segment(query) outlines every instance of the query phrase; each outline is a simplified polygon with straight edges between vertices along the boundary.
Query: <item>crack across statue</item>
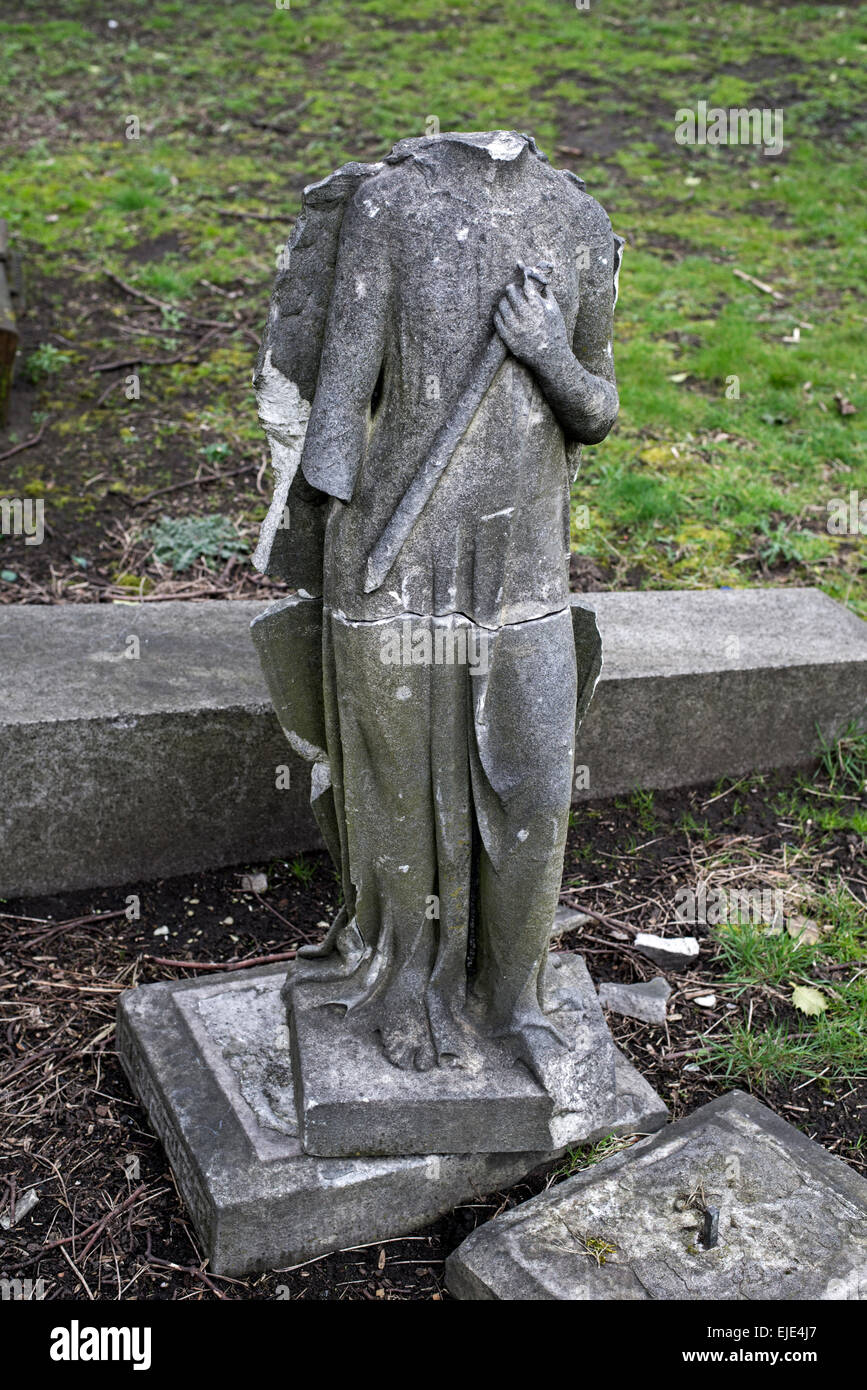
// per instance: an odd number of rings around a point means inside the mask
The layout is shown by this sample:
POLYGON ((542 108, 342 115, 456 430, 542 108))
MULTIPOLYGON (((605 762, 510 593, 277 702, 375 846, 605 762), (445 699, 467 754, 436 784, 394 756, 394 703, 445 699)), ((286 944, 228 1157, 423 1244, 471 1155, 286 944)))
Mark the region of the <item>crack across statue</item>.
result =
MULTIPOLYGON (((392 1069, 418 1078, 396 1105, 428 1097, 431 1128, 416 1151, 437 1152, 444 1108, 485 1109, 423 1077, 434 1070, 475 1077, 523 1062, 553 1118, 580 1111, 587 1080, 614 1102, 613 1046, 600 1047, 578 988, 556 989, 547 949, 558 898, 570 805, 578 707, 584 710, 600 667, 599 640, 576 642, 568 596, 569 487, 581 445, 602 440, 618 413, 612 347, 619 246, 603 210, 572 175, 553 169, 527 135, 449 133, 403 142, 379 165, 348 165, 309 189, 278 276, 254 382, 275 465, 277 525, 266 522, 256 564, 294 587, 300 602, 279 604, 253 627, 270 690, 292 745, 310 750, 314 810, 342 880, 343 906, 321 946, 301 949, 283 991, 290 1017, 303 1136, 321 1152, 359 1152, 357 1133, 322 1138, 321 1114, 340 1111, 339 1095, 371 1067, 389 1092, 392 1069), (434 650, 434 629, 460 628, 468 644, 486 643, 485 669, 465 663, 382 661, 384 634, 401 653, 401 628, 409 616, 434 650), (310 1077, 324 1058, 338 1093, 319 1105, 318 1141, 310 1077), (313 672, 300 691, 297 667, 313 672)), ((466 1122, 462 1148, 524 1146, 526 1127, 505 1116, 513 1097, 503 1104, 502 1124, 466 1122)))

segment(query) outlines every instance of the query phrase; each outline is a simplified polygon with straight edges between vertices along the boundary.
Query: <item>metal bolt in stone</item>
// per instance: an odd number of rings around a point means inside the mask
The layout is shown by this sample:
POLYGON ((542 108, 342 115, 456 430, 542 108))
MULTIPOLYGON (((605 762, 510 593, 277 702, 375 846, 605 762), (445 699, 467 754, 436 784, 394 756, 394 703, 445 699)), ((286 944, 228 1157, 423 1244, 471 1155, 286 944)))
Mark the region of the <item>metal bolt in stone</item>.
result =
POLYGON ((714 1206, 706 1206, 702 1214, 702 1221, 701 1242, 705 1249, 713 1249, 718 1245, 719 1237, 719 1208, 714 1206))

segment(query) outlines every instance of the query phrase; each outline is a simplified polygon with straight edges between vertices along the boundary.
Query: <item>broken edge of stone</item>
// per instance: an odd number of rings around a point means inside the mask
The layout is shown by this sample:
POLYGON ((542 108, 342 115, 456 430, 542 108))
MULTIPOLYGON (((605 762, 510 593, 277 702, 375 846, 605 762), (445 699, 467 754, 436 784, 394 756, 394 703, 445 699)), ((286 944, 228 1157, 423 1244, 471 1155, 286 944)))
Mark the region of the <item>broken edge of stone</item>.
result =
MULTIPOLYGON (((300 1151, 265 1163, 257 1156, 231 1104, 204 1059, 172 998, 175 993, 214 985, 213 975, 202 979, 157 982, 122 993, 117 1006, 117 1053, 132 1090, 144 1110, 170 1161, 180 1193, 208 1255, 213 1273, 238 1277, 294 1265, 321 1254, 416 1231, 462 1202, 510 1186, 564 1152, 341 1159, 315 1158, 300 1151)), ((585 1142, 613 1134, 651 1134, 668 1121, 668 1111, 658 1094, 616 1048, 618 1118, 585 1142)), ((227 980, 260 978, 285 971, 280 965, 232 973, 227 980)))
POLYGON ((631 1148, 619 1152, 580 1172, 552 1191, 547 1191, 477 1228, 445 1261, 445 1280, 448 1291, 458 1300, 497 1301, 503 1296, 497 1290, 498 1281, 506 1283, 513 1267, 508 1250, 499 1247, 493 1233, 524 1222, 539 1205, 550 1202, 556 1193, 593 1185, 600 1176, 630 1164, 638 1154, 688 1137, 692 1132, 703 1129, 711 1120, 746 1116, 764 1133, 777 1139, 795 1159, 799 1158, 825 1181, 855 1204, 867 1208, 867 1182, 847 1164, 747 1093, 735 1089, 698 1108, 672 1125, 660 1129, 631 1148))

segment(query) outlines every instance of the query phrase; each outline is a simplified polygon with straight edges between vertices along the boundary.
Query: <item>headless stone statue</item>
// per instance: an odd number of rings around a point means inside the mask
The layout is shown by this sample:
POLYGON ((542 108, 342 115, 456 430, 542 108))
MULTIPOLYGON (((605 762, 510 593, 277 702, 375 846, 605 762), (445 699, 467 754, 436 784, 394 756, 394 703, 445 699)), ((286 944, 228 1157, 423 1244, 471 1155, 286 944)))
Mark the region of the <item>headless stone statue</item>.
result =
POLYGON ((255 379, 262 423, 270 437, 276 484, 255 562, 296 591, 257 620, 253 631, 277 712, 291 745, 311 764, 312 807, 340 875, 344 902, 321 946, 302 948, 286 985, 302 1136, 312 1153, 380 1153, 545 1147, 537 1118, 575 1114, 589 1088, 613 1089, 613 1056, 584 993, 547 952, 560 884, 571 797, 576 727, 599 673, 600 650, 592 615, 568 602, 569 491, 581 446, 603 440, 618 413, 611 340, 619 246, 604 212, 573 175, 554 170, 526 135, 454 134, 404 141, 379 165, 350 164, 305 192, 305 205, 282 261, 255 379))

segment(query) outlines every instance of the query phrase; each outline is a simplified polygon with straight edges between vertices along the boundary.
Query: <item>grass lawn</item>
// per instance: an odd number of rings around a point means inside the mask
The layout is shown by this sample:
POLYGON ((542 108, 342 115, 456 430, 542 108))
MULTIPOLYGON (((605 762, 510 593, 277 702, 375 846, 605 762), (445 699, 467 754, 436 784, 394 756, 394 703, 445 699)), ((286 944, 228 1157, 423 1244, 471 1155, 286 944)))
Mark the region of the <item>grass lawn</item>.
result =
POLYGON ((18 390, 0 454, 43 431, 39 444, 1 461, 0 495, 44 498, 50 534, 40 548, 4 538, 0 600, 106 599, 127 593, 230 594, 264 588, 243 562, 265 508, 264 452, 248 381, 277 256, 298 208, 301 188, 349 158, 374 159, 436 117, 442 129, 514 127, 530 130, 555 162, 581 173, 627 240, 615 342, 623 409, 614 433, 588 455, 575 494, 575 580, 582 587, 693 587, 763 583, 814 584, 867 616, 867 568, 863 535, 828 531, 829 502, 867 498, 863 421, 865 41, 865 19, 856 6, 676 3, 672 0, 608 0, 581 11, 563 0, 433 3, 429 0, 295 0, 287 10, 254 0, 198 6, 164 0, 130 0, 123 6, 60 0, 41 16, 12 0, 0 25, 3 174, 0 209, 25 260, 28 299, 18 390), (784 150, 774 157, 755 145, 678 145, 674 112, 699 102, 783 110, 784 150), (238 534, 237 557, 206 558, 179 572, 153 553, 153 524, 177 514, 227 517, 238 534))

